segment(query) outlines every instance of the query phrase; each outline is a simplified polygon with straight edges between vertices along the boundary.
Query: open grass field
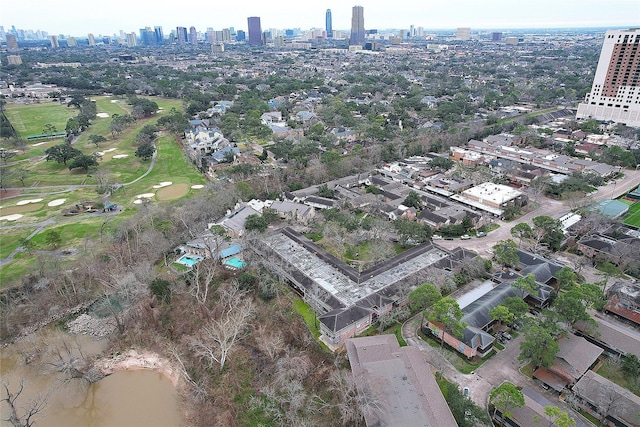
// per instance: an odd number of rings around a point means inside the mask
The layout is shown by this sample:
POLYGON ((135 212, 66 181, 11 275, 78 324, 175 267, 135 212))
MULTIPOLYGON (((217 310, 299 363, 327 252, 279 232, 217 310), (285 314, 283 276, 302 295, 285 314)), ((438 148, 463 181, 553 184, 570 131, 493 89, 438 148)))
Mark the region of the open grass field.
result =
MULTIPOLYGON (((203 190, 194 189, 190 186, 206 184, 205 178, 194 167, 182 152, 173 135, 163 135, 156 141, 157 157, 154 170, 136 183, 131 183, 147 172, 151 161, 141 161, 135 157, 135 136, 144 125, 154 123, 173 108, 181 109, 182 101, 157 98, 150 98, 158 103, 160 111, 154 117, 139 120, 114 139, 108 129, 111 118, 96 118, 89 129, 75 141, 74 146, 87 155, 100 151, 102 155, 98 169, 107 171, 112 182, 129 184, 111 196, 108 201, 122 206, 124 212, 113 216, 82 214, 71 217, 59 216, 62 210, 82 201, 101 199, 94 185, 98 182, 92 172, 70 171, 66 165, 40 159, 46 149, 62 140, 34 143, 12 160, 21 160, 8 168, 28 170, 24 189, 19 197, 0 200, 0 216, 20 213, 22 217, 14 221, 0 220, 0 255, 5 258, 31 233, 40 222, 55 217, 55 223, 47 226, 32 238, 36 250, 47 251, 52 250, 45 242, 47 231, 54 229, 60 233, 62 241, 57 250, 77 248, 77 255, 62 258, 63 262, 82 256, 85 247, 90 240, 98 241, 101 226, 108 219, 107 233, 111 232, 119 223, 136 212, 137 207, 134 203, 138 194, 153 192, 152 203, 159 203, 191 196, 203 190), (88 136, 93 134, 103 136, 108 139, 97 147, 88 141, 88 136), (173 184, 160 188, 156 187, 164 181, 173 184), (45 189, 44 186, 61 186, 55 189, 45 189), (14 225, 23 225, 27 228, 9 228, 14 225), (25 200, 43 199, 29 204, 25 200)), ((38 259, 47 254, 32 254, 18 252, 11 263, 0 268, 0 287, 17 285, 21 276, 40 267, 38 259)), ((107 97, 95 97, 98 113, 115 114, 125 114, 131 111, 126 99, 107 97)), ((28 115, 28 109, 40 111, 41 105, 30 105, 21 109, 20 114, 28 115)), ((61 119, 63 129, 67 119, 77 113, 75 109, 69 109, 69 114, 61 119)), ((13 180, 11 187, 22 187, 21 182, 13 180)), ((68 107, 55 105, 58 110, 68 107)))
POLYGON ((640 227, 640 202, 636 202, 636 203, 632 205, 629 209, 629 211, 625 217, 624 218, 624 223, 638 227, 640 227))
POLYGON ((23 105, 7 104, 5 114, 20 136, 24 138, 34 135, 42 134, 45 124, 52 124, 59 131, 64 131, 68 119, 76 115, 79 111, 74 107, 69 107, 56 101, 56 103, 46 100, 39 104, 23 105))
POLYGON ((35 229, 35 227, 28 227, 26 228, 18 228, 5 230, 2 234, 0 238, 0 259, 4 259, 16 248, 20 245, 22 241, 30 235, 35 229))

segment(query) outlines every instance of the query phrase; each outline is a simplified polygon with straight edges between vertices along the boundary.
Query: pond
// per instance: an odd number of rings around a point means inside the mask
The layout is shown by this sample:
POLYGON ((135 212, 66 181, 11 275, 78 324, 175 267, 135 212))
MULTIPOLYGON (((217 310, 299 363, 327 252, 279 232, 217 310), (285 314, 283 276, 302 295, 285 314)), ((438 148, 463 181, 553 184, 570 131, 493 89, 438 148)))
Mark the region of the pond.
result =
MULTIPOLYGON (((36 416, 35 427, 42 426, 63 427, 76 426, 109 427, 180 426, 184 424, 178 401, 177 392, 171 381, 159 372, 151 370, 142 370, 118 371, 93 384, 85 385, 77 379, 64 384, 59 377, 46 369, 46 362, 24 364, 24 351, 26 347, 40 346, 44 348, 59 345, 62 341, 71 342, 74 349, 81 348, 84 354, 97 354, 107 346, 105 340, 99 341, 83 336, 72 336, 66 333, 50 329, 36 337, 30 337, 30 341, 16 343, 0 351, 0 373, 3 383, 8 383, 10 390, 15 392, 23 379, 24 390, 17 403, 18 408, 23 408, 31 400, 39 396, 48 395, 47 403, 43 411, 36 416)), ((0 412, 6 414, 6 406, 4 402, 0 412)), ((2 427, 11 425, 6 422, 0 422, 2 427)))

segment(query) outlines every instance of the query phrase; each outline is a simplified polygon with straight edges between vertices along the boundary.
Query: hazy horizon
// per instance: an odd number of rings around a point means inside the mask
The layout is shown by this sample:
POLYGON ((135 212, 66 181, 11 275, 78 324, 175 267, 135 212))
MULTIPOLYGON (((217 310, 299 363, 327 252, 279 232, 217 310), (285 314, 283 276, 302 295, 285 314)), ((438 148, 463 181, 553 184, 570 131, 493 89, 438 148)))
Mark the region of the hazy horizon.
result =
POLYGON ((349 30, 352 5, 364 6, 365 29, 408 29, 412 25, 430 31, 451 30, 460 27, 471 27, 472 31, 501 30, 640 27, 640 3, 636 0, 610 0, 604 3, 600 0, 566 0, 561 2, 549 0, 530 1, 490 0, 479 2, 472 0, 451 0, 445 4, 415 0, 409 0, 393 5, 381 0, 356 1, 351 4, 335 0, 331 0, 311 5, 292 0, 282 0, 274 4, 248 0, 241 5, 221 3, 215 4, 206 0, 193 0, 183 7, 158 5, 124 0, 112 0, 105 4, 74 0, 29 0, 29 12, 37 9, 38 13, 30 13, 14 1, 3 5, 2 24, 8 31, 13 24, 17 29, 46 31, 50 34, 84 36, 88 33, 107 35, 116 34, 120 31, 138 33, 140 28, 162 26, 166 35, 177 26, 194 27, 202 33, 209 27, 215 30, 232 27, 246 31, 248 16, 260 16, 263 30, 294 28, 305 30, 313 28, 324 28, 326 9, 332 9, 333 30, 349 30))

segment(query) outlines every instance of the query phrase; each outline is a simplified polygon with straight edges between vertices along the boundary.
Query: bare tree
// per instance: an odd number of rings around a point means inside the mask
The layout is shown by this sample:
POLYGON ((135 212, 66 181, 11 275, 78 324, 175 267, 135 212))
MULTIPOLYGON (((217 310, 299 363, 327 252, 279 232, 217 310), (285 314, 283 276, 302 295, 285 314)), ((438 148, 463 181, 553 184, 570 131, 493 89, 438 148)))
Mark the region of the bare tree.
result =
POLYGON ((5 402, 8 409, 6 412, 2 410, 3 416, 3 420, 8 422, 15 427, 30 427, 34 425, 37 420, 35 417, 39 413, 46 407, 49 395, 39 395, 27 403, 23 410, 24 414, 19 414, 18 404, 17 402, 24 389, 24 380, 22 379, 16 392, 11 392, 8 383, 2 383, 4 390, 4 395, 0 402, 0 403, 5 402))
POLYGON ((256 329, 256 335, 258 346, 262 352, 266 354, 271 360, 275 360, 277 356, 283 352, 286 347, 283 335, 280 331, 274 332, 268 329, 266 325, 263 323, 256 329))
POLYGON ((207 323, 200 331, 197 336, 189 339, 189 345, 198 358, 205 360, 210 367, 215 363, 219 364, 222 370, 237 341, 243 337, 246 331, 254 309, 253 301, 249 298, 246 292, 242 292, 236 287, 229 285, 221 289, 219 307, 221 312, 207 323))
POLYGON ((219 268, 217 260, 210 258, 206 258, 197 263, 193 266, 190 274, 185 277, 189 280, 189 294, 193 297, 201 304, 206 304, 211 288, 211 284, 217 273, 219 268))
POLYGON ((382 402, 368 385, 358 388, 351 372, 344 370, 337 370, 331 372, 328 379, 329 384, 329 388, 334 394, 339 402, 332 402, 331 405, 337 407, 340 412, 343 425, 361 425, 364 415, 374 415, 375 412, 384 410, 382 402))

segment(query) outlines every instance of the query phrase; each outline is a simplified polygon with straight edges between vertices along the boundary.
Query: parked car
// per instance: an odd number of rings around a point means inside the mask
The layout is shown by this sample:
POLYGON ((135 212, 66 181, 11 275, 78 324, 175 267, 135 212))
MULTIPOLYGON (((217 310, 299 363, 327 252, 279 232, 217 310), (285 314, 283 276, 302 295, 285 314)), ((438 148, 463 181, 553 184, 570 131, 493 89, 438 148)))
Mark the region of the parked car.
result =
POLYGON ((444 240, 454 240, 453 237, 444 237, 444 240))
POLYGON ((463 235, 459 238, 462 240, 467 240, 472 238, 468 235, 466 234, 464 235, 463 235))
POLYGON ((442 236, 438 235, 433 235, 432 238, 432 240, 442 240, 443 238, 442 236))
POLYGON ((512 338, 513 337, 509 334, 505 332, 503 332, 502 336, 508 340, 511 340, 512 338))
POLYGON ((478 238, 487 236, 487 233, 485 232, 477 232, 476 235, 478 238))
POLYGON ((470 391, 468 387, 464 387, 463 390, 463 396, 469 398, 470 396, 470 391))

